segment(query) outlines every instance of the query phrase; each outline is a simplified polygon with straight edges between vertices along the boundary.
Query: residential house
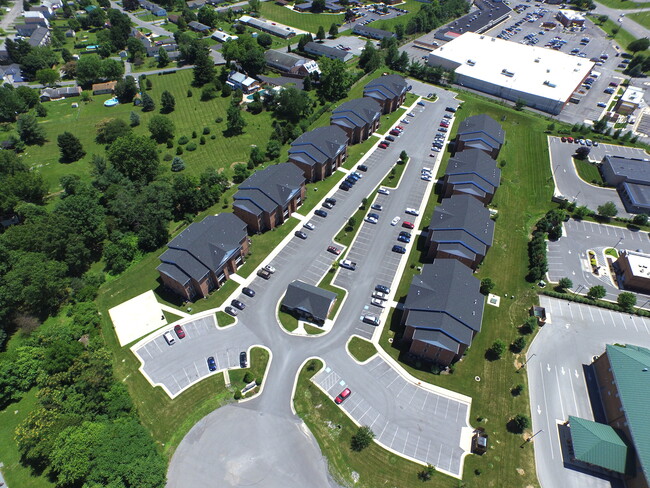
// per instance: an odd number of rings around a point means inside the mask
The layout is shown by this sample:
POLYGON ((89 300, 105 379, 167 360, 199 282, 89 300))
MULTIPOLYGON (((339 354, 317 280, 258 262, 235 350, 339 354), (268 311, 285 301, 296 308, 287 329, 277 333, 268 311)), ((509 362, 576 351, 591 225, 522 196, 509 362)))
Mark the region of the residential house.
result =
POLYGON ((267 65, 290 76, 301 77, 305 77, 312 74, 320 74, 320 70, 316 61, 291 53, 283 52, 275 50, 269 50, 264 53, 267 65))
POLYGON ((35 12, 41 12, 46 19, 52 19, 55 15, 55 11, 49 5, 45 4, 40 4, 42 5, 36 5, 30 6, 30 11, 35 12))
POLYGON ((206 33, 212 29, 208 26, 199 22, 195 21, 190 21, 189 23, 188 21, 188 26, 191 30, 202 33, 206 33))
POLYGON ((390 74, 375 79, 371 81, 364 87, 363 96, 375 99, 381 104, 384 114, 391 113, 401 106, 404 102, 407 91, 408 85, 406 81, 402 76, 395 74, 390 74))
POLYGON ((344 130, 337 126, 331 125, 324 127, 320 127, 301 135, 293 141, 289 150, 289 161, 299 167, 303 172, 304 176, 309 183, 322 180, 334 173, 347 157, 348 136, 344 130))
POLYGON ((65 37, 70 38, 74 38, 76 37, 76 33, 73 29, 69 29, 65 31, 65 37))
POLYGON ((490 217, 490 212, 480 201, 468 195, 455 195, 450 198, 443 199, 442 204, 436 207, 430 223, 426 241, 427 257, 438 260, 445 259, 454 259, 475 270, 483 259, 492 244, 494 235, 494 222, 490 217))
POLYGON ((169 14, 167 18, 168 18, 168 21, 174 24, 178 24, 178 23, 180 16, 181 15, 173 14, 169 14))
POLYGON ((490 155, 493 159, 497 159, 500 149, 504 142, 505 133, 500 125, 490 117, 483 114, 468 117, 460 123, 455 141, 455 151, 458 152, 468 148, 480 149, 490 155))
POLYGON ((387 38, 395 37, 397 35, 392 32, 371 27, 367 25, 362 25, 356 24, 353 30, 354 34, 358 35, 372 39, 381 40, 387 38))
POLYGON ((153 43, 151 39, 142 32, 135 27, 131 28, 130 36, 135 38, 141 41, 145 48, 149 48, 153 46, 153 43))
POLYGON ((191 0, 186 2, 187 7, 193 10, 194 9, 199 9, 207 4, 207 0, 191 0))
POLYGON ((249 77, 242 73, 235 71, 231 71, 226 82, 227 85, 236 90, 237 89, 241 90, 245 94, 250 94, 255 92, 261 89, 261 84, 259 81, 249 77))
POLYGON ((146 48, 147 56, 150 57, 158 58, 159 52, 161 48, 165 50, 171 60, 175 60, 180 56, 180 52, 178 50, 178 45, 174 43, 169 43, 171 44, 153 45, 150 47, 146 48))
POLYGON ((349 61, 353 56, 351 52, 335 48, 311 41, 304 46, 304 52, 318 57, 322 56, 326 57, 330 59, 338 59, 345 62, 349 61))
POLYGON ((39 26, 31 35, 28 41, 29 45, 33 47, 39 47, 46 46, 50 44, 50 32, 48 28, 39 26))
POLYGON ((24 81, 20 67, 20 65, 13 63, 15 64, 4 65, 6 66, 0 66, 0 76, 2 79, 2 83, 8 83, 12 85, 15 83, 19 83, 24 81))
POLYGON ((460 359, 465 351, 481 328, 484 303, 484 296, 479 293, 480 282, 468 267, 455 260, 442 259, 423 265, 421 274, 413 277, 403 308, 401 323, 404 328, 403 340, 407 344, 409 353, 421 358, 446 366, 460 359))
POLYGON ((500 171, 495 160, 481 150, 475 149, 468 149, 457 153, 450 159, 443 180, 442 197, 447 198, 459 194, 471 195, 485 205, 491 202, 500 183, 500 171))
POLYGON ((156 16, 166 16, 167 12, 164 8, 154 3, 147 0, 138 0, 141 7, 149 11, 156 16))
POLYGON ((356 144, 362 142, 370 137, 379 127, 380 123, 381 107, 379 103, 371 98, 364 97, 351 100, 342 104, 333 111, 330 120, 331 125, 337 125, 343 129, 347 134, 349 138, 349 144, 356 144))
POLYGON ((7 50, 5 41, 4 40, 0 42, 0 62, 7 62, 10 60, 8 50, 7 50))
POLYGON ((44 27, 49 28, 50 26, 48 19, 44 16, 42 12, 36 11, 27 11, 23 13, 23 15, 25 24, 33 24, 44 27))
POLYGON ((39 27, 44 27, 34 23, 30 24, 16 24, 14 27, 16 31, 18 36, 25 38, 29 38, 39 27))
POLYGON ((303 282, 296 280, 288 285, 287 290, 281 302, 281 311, 289 313, 300 319, 320 325, 324 324, 337 299, 337 294, 331 291, 320 288, 303 282))
POLYGON ((305 197, 305 178, 302 171, 292 163, 283 163, 276 165, 272 165, 256 172, 239 185, 237 193, 234 194, 233 213, 247 223, 249 232, 260 233, 274 228, 284 223, 303 202, 305 197))
POLYGON ((234 40, 238 39, 238 36, 231 35, 225 32, 217 30, 217 31, 213 32, 211 36, 211 38, 223 43, 230 40, 234 40))
POLYGON ((42 102, 72 97, 80 96, 82 92, 81 86, 66 86, 58 88, 46 88, 41 91, 40 99, 42 102))
POLYGON ((238 22, 279 37, 286 39, 296 36, 296 32, 293 28, 279 24, 275 22, 270 22, 246 15, 242 15, 238 20, 238 22))
POLYGON ((92 87, 92 91, 93 95, 109 94, 113 94, 115 91, 115 87, 118 81, 111 81, 109 82, 93 84, 92 87))
POLYGON ((209 216, 197 223, 193 223, 168 243, 168 249, 159 257, 162 262, 157 269, 164 285, 188 301, 206 297, 213 290, 222 286, 244 261, 249 245, 245 222, 230 213, 209 216))

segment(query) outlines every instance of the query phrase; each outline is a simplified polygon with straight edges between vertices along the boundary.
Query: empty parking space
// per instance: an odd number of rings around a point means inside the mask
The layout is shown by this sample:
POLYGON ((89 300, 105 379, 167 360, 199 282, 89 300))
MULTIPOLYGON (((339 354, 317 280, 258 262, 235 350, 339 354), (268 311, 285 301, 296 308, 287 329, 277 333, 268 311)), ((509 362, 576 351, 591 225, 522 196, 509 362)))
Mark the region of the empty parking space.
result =
POLYGON ((340 406, 360 425, 368 425, 374 432, 379 443, 401 454, 435 466, 440 470, 456 475, 460 474, 463 451, 461 447, 461 431, 466 425, 469 405, 456 399, 444 396, 417 386, 403 378, 378 355, 364 366, 354 363, 338 365, 330 364, 314 378, 315 382, 334 399, 346 387, 351 389, 352 393, 340 406))

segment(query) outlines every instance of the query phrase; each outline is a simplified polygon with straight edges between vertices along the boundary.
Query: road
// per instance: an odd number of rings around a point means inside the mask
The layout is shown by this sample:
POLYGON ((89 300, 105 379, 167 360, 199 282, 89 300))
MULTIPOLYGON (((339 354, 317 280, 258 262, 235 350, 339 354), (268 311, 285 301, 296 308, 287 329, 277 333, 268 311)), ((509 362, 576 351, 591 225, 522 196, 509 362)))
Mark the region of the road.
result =
POLYGON ((650 348, 650 320, 586 305, 541 296, 540 301, 552 321, 541 329, 531 345, 527 354, 527 363, 533 432, 540 432, 534 439, 537 474, 542 488, 620 488, 618 482, 595 476, 567 464, 565 444, 560 440, 560 425, 572 415, 591 420, 602 420, 600 401, 596 395, 590 396, 597 400, 591 403, 589 390, 593 393, 593 374, 588 366, 592 361, 593 356, 602 354, 607 343, 628 343, 650 348))
MULTIPOLYGON (((216 483, 220 486, 262 486, 267 487, 332 486, 310 435, 298 435, 305 430, 291 408, 295 375, 308 357, 321 356, 330 372, 321 378, 329 387, 317 383, 332 397, 338 394, 341 381, 354 391, 343 406, 345 411, 361 424, 375 422, 378 442, 399 455, 436 465, 439 470, 458 476, 462 473, 462 461, 469 448, 470 430, 468 420, 471 398, 428 385, 420 385, 384 353, 364 366, 352 361, 345 346, 350 336, 364 330, 377 341, 380 330, 361 323, 361 310, 368 307, 369 297, 386 260, 375 259, 389 251, 400 228, 389 225, 394 213, 404 218, 406 205, 413 205, 412 188, 419 183, 422 209, 433 184, 421 181, 419 175, 422 165, 433 166, 434 159, 428 157, 428 149, 435 127, 430 122, 442 116, 445 106, 456 104, 451 93, 437 89, 440 101, 429 104, 414 117, 402 136, 386 150, 379 149, 363 162, 370 168, 350 191, 333 190, 337 203, 326 218, 307 216, 316 226, 305 241, 289 236, 269 259, 277 270, 268 282, 256 276, 245 283, 257 292, 255 298, 233 295, 247 304, 234 327, 200 336, 192 354, 180 350, 171 355, 153 353, 153 357, 143 363, 144 370, 166 369, 159 375, 160 381, 174 383, 164 378, 177 371, 180 378, 193 362, 204 363, 206 353, 223 349, 228 329, 244 331, 235 348, 258 344, 266 346, 273 352, 261 395, 249 401, 217 410, 198 423, 183 440, 172 459, 168 475, 168 487, 197 486, 216 483), (370 195, 390 169, 404 148, 412 155, 399 187, 391 192, 385 204, 390 213, 384 211, 378 224, 363 223, 377 233, 365 260, 358 259, 357 271, 340 270, 337 279, 345 280, 348 273, 353 273, 347 296, 330 331, 324 335, 307 337, 287 334, 273 318, 280 299, 290 282, 298 278, 315 284, 336 257, 326 252, 326 247, 358 207, 363 197, 370 195), (373 390, 370 386, 379 373, 386 381, 385 389, 373 390), (292 476, 286 477, 284 460, 291 460, 292 476), (210 463, 197 461, 205 458, 205 452, 215 453, 210 463), (329 375, 332 371, 339 375, 334 382, 329 375)), ((395 287, 399 279, 398 272, 382 282, 395 287)), ((401 263, 394 269, 403 268, 406 256, 394 255, 401 263)), ((207 376, 207 367, 202 363, 198 370, 207 376)))
POLYGON ((137 25, 138 27, 142 27, 147 29, 157 36, 169 37, 173 38, 173 33, 167 30, 148 21, 144 21, 139 18, 135 15, 130 12, 123 10, 119 4, 115 1, 111 1, 111 7, 120 11, 127 14, 133 23, 137 25))
POLYGON ((16 0, 12 6, 10 11, 6 13, 4 17, 0 21, 0 29, 7 31, 11 25, 15 22, 16 18, 20 15, 22 15, 23 9, 23 2, 16 0))
MULTIPOLYGON (((650 30, 628 17, 623 17, 619 23, 622 29, 626 30, 636 38, 650 37, 650 30)), ((646 11, 650 11, 648 8, 640 9, 626 10, 614 9, 601 4, 595 1, 596 7, 592 12, 597 15, 607 15, 612 21, 616 22, 622 12, 625 14, 642 12, 646 11)), ((625 48, 627 46, 621 46, 625 48)))

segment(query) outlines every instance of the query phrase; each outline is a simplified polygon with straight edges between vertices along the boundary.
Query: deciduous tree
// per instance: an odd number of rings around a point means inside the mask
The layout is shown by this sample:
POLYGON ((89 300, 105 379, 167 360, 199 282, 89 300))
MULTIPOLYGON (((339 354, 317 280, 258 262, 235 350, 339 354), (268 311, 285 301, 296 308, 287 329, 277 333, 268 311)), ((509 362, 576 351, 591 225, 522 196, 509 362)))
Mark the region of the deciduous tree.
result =
POLYGON ((57 138, 57 142, 61 155, 60 160, 64 163, 68 163, 76 161, 84 157, 86 154, 79 139, 73 134, 67 131, 60 134, 57 138))

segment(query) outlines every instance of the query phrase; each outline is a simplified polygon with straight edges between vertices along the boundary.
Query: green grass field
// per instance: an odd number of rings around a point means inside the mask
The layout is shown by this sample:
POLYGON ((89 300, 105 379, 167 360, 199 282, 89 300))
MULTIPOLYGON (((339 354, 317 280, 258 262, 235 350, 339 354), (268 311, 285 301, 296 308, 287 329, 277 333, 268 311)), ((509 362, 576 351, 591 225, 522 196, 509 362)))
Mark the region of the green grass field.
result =
POLYGON ((398 163, 400 164, 395 164, 387 176, 385 177, 380 186, 384 186, 390 188, 396 188, 400 181, 402 175, 407 165, 408 164, 404 164, 398 163))
POLYGON ((373 343, 359 337, 353 336, 350 340, 347 345, 348 352, 359 362, 363 362, 376 354, 377 352, 376 348, 373 343))
POLYGON ((402 108, 398 108, 395 112, 381 116, 381 120, 380 127, 377 131, 377 133, 382 134, 386 134, 389 129, 405 114, 406 110, 402 108))
POLYGON ((327 34, 332 23, 341 24, 344 19, 344 14, 331 14, 323 13, 319 14, 305 13, 301 13, 282 6, 277 5, 273 2, 262 2, 260 5, 260 15, 264 18, 283 24, 316 34, 321 25, 327 34))
MULTIPOLYGON (((619 23, 614 20, 609 19, 604 23, 598 26, 612 39, 618 43, 622 50, 627 51, 628 44, 637 39, 627 31, 621 28, 619 23), (614 29, 618 29, 615 35, 614 33, 614 29)), ((650 2, 648 5, 650 6, 650 2)))
POLYGON ((573 161, 577 172, 581 179, 589 183, 603 184, 603 180, 599 170, 597 166, 587 161, 577 159, 573 157, 573 161))
POLYGON ((372 147, 380 138, 376 136, 372 136, 364 142, 348 147, 348 155, 347 159, 343 165, 344 169, 352 169, 359 161, 372 147))
POLYGON ((408 10, 408 13, 389 19, 380 19, 368 24, 368 26, 384 30, 393 31, 396 24, 406 25, 409 19, 415 15, 419 10, 423 3, 419 2, 416 0, 406 0, 405 3, 398 5, 399 8, 408 10))
POLYGON ((598 3, 602 4, 611 8, 619 10, 637 9, 646 8, 650 8, 650 2, 639 2, 628 0, 598 0, 598 3))
MULTIPOLYGON (((647 29, 650 29, 650 11, 644 11, 646 12, 632 13, 628 14, 628 17, 632 19, 647 29)), ((650 3, 647 5, 650 6, 650 3)))
POLYGON ((291 314, 281 311, 280 311, 278 306, 278 316, 281 324, 283 328, 289 332, 295 331, 298 327, 298 319, 291 314))
POLYGON ((217 311, 216 314, 217 325, 220 327, 225 327, 234 323, 236 319, 229 314, 226 313, 222 311, 217 311))

